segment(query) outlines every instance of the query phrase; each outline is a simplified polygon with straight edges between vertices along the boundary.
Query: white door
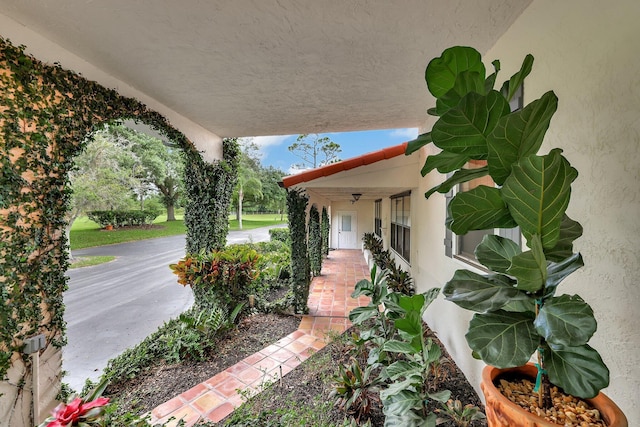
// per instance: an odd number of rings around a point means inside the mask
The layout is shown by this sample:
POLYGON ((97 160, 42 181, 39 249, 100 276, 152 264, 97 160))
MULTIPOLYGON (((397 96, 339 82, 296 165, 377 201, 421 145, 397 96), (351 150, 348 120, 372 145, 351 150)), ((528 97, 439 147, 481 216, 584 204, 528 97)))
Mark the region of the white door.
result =
POLYGON ((357 228, 357 216, 356 212, 346 212, 338 212, 338 249, 358 249, 357 228))

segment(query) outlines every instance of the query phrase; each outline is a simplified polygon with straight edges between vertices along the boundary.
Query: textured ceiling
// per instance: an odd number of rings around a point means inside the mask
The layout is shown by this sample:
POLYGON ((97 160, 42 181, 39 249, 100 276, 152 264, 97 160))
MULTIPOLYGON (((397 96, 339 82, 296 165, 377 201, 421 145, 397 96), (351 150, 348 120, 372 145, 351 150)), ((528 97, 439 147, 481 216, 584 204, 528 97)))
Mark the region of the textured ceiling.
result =
POLYGON ((459 44, 472 45, 482 52, 488 50, 528 4, 530 0, 403 0, 389 1, 367 0, 231 0, 227 1, 167 0, 0 0, 0 12, 147 95, 219 136, 252 136, 407 127, 417 127, 422 121, 430 101, 423 80, 424 69, 428 61, 450 45, 459 44))

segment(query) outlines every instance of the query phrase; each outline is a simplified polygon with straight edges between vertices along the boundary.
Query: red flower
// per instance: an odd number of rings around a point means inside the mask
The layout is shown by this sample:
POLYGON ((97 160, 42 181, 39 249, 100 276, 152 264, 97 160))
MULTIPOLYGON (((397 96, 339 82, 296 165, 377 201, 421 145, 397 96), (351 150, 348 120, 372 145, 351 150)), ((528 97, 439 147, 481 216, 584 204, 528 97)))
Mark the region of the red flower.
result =
POLYGON ((77 423, 79 419, 88 413, 91 409, 104 406, 109 403, 109 398, 101 397, 87 403, 83 403, 81 398, 77 397, 68 404, 62 403, 56 407, 52 413, 54 420, 49 422, 45 427, 63 427, 72 426, 77 423))

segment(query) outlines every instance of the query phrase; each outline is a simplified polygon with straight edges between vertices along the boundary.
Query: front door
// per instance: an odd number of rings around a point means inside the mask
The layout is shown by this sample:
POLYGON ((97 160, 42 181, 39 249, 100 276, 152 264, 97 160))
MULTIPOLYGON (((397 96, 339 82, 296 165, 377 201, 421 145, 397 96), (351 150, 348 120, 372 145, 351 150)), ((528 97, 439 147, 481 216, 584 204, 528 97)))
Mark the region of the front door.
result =
POLYGON ((357 228, 357 216, 356 212, 344 212, 338 212, 338 249, 358 249, 357 228))

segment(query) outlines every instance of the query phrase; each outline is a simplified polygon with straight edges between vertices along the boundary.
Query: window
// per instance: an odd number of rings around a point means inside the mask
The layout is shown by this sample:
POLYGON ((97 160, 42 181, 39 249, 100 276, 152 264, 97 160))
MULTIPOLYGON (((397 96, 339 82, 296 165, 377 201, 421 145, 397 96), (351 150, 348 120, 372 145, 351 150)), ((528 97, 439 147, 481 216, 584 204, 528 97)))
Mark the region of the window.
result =
POLYGON ((379 199, 374 202, 374 232, 378 237, 382 237, 382 201, 383 200, 379 199))
MULTIPOLYGON (((512 229, 500 229, 478 230, 471 231, 464 235, 458 236, 454 234, 448 229, 446 229, 445 244, 445 255, 476 263, 477 261, 474 253, 477 246, 487 234, 496 234, 500 236, 508 238, 521 245, 521 236, 520 229, 517 227, 512 229)), ((468 191, 480 185, 496 186, 490 176, 486 176, 458 185, 456 191, 468 191)), ((521 109, 524 103, 523 94, 523 88, 521 85, 510 102, 511 111, 515 111, 521 109)), ((469 169, 482 167, 487 164, 486 160, 472 160, 464 166, 469 169)), ((451 191, 447 196, 447 204, 453 196, 451 191)))
MULTIPOLYGON (((453 253, 454 257, 465 261, 476 262, 475 249, 485 236, 489 234, 495 234, 510 238, 520 245, 520 233, 519 228, 505 230, 501 229, 474 230, 462 235, 454 235, 448 230, 452 237, 455 236, 455 240, 456 244, 453 253)), ((459 185, 457 191, 468 191, 480 185, 495 186, 495 184, 489 175, 476 179, 459 185)), ((486 160, 471 160, 465 167, 470 169, 482 167, 486 165, 486 160)), ((454 243, 450 239, 449 244, 454 243)), ((445 243, 448 241, 445 238, 445 243)))
POLYGON ((390 246, 395 251, 404 259, 408 262, 410 261, 410 192, 397 195, 391 197, 391 239, 390 246))

